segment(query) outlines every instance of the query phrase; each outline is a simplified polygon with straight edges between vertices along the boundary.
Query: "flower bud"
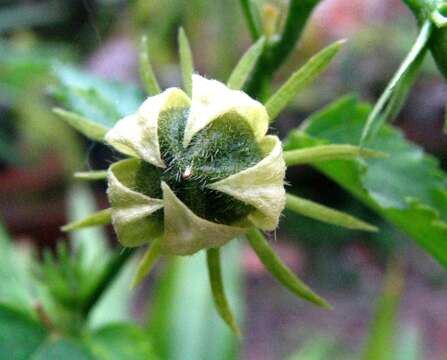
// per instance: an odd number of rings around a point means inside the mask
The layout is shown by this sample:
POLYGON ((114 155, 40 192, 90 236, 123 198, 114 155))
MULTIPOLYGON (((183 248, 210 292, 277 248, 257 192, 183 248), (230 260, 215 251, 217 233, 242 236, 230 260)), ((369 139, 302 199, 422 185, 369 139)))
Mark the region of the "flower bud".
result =
POLYGON ((276 136, 266 136, 269 118, 264 106, 241 91, 230 90, 222 83, 194 75, 191 99, 178 88, 171 88, 156 96, 148 98, 135 113, 119 121, 106 135, 106 141, 117 150, 133 158, 112 164, 108 173, 108 195, 112 210, 112 220, 120 242, 125 246, 132 247, 142 245, 161 237, 161 252, 167 254, 185 255, 194 253, 202 249, 221 246, 253 226, 266 230, 273 230, 285 205, 284 177, 285 171, 281 142, 276 136))

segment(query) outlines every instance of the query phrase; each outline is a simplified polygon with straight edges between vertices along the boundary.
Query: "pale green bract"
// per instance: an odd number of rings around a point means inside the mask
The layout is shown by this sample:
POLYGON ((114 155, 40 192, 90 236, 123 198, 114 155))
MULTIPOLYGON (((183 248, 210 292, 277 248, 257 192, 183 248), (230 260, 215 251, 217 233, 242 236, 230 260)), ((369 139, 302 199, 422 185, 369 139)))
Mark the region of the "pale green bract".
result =
MULTIPOLYGON (((120 152, 133 158, 121 161, 112 165, 108 172, 108 196, 111 204, 112 222, 121 244, 127 247, 139 246, 160 239, 160 252, 164 254, 177 255, 190 255, 200 250, 218 247, 246 232, 253 226, 266 230, 272 230, 277 227, 280 215, 285 206, 284 180, 286 167, 283 158, 281 141, 275 136, 267 135, 269 117, 264 106, 241 91, 232 90, 222 83, 193 74, 191 99, 179 88, 171 88, 158 95, 148 98, 135 113, 124 118, 108 131, 105 137, 106 142, 120 152), (193 140, 195 135, 218 119, 226 119, 226 113, 246 122, 260 148, 262 160, 250 167, 207 185, 209 189, 228 195, 252 207, 250 214, 231 224, 223 224, 201 218, 185 205, 167 183, 161 182, 162 197, 153 198, 136 190, 135 179, 142 160, 164 171, 168 165, 164 162, 159 139, 159 115, 167 110, 189 108, 189 114, 186 121, 183 144, 186 149, 193 140), (162 226, 155 213, 162 209, 163 213, 162 226)), ((191 163, 188 171, 194 173, 194 163, 191 163)))

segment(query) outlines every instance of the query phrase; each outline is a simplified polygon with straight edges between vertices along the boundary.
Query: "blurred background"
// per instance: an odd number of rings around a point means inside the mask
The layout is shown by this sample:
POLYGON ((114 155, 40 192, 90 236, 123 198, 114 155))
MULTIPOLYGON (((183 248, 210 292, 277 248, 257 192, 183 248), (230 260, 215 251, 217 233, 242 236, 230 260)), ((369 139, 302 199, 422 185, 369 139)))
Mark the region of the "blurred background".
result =
MULTIPOLYGON (((141 34, 148 34, 153 64, 162 87, 175 86, 181 83, 176 41, 178 25, 184 27, 190 39, 198 73, 223 81, 251 41, 237 0, 130 0, 2 0, 0 6, 0 218, 13 240, 23 247, 52 248, 66 236, 59 229, 68 220, 72 204, 69 199, 76 184, 72 177, 74 171, 106 168, 113 154, 104 146, 91 143, 54 117, 51 112, 51 68, 56 62, 73 64, 104 78, 138 84, 138 45, 141 34)), ((283 259, 313 287, 334 305, 334 311, 321 310, 298 300, 279 286, 264 269, 252 252, 241 243, 238 249, 242 271, 239 279, 243 305, 245 336, 242 343, 242 359, 283 359, 315 338, 335 343, 355 353, 363 346, 388 260, 395 257, 404 258, 405 282, 399 316, 399 335, 415 330, 422 345, 423 359, 444 359, 447 354, 447 278, 443 270, 409 239, 376 216, 326 178, 306 166, 289 171, 287 178, 297 193, 335 208, 352 213, 379 226, 382 231, 372 235, 345 230, 287 213, 272 243, 283 259)), ((342 95, 356 92, 362 100, 375 101, 411 46, 417 33, 415 19, 400 0, 325 0, 317 9, 306 29, 302 42, 277 76, 278 83, 318 50, 336 39, 347 38, 349 42, 330 69, 313 86, 309 87, 283 115, 274 130, 281 135, 298 126, 309 114, 342 95)), ((410 139, 438 158, 445 169, 447 165, 447 137, 441 134, 447 88, 429 56, 407 102, 396 123, 410 139)), ((158 271, 132 303, 133 315, 139 320, 157 280, 162 274, 158 271)), ((89 186, 89 201, 99 208, 107 207, 103 183, 89 186)), ((287 1, 257 1, 260 7, 267 2, 286 9, 287 1)), ((107 232, 112 246, 117 241, 109 228, 107 232)))

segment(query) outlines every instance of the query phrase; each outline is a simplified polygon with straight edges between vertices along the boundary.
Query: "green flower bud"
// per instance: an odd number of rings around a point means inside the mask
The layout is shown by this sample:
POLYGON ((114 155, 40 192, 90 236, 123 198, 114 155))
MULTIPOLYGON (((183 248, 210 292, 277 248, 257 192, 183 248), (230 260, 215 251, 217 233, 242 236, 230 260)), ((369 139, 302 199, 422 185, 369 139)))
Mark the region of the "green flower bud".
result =
POLYGON ((112 221, 120 242, 125 246, 132 247, 148 243, 161 237, 160 251, 165 254, 188 255, 204 249, 220 246, 239 235, 244 233, 253 225, 264 230, 273 230, 285 205, 284 177, 285 171, 281 142, 276 136, 266 136, 269 119, 264 106, 241 91, 231 90, 219 82, 194 75, 191 99, 179 88, 170 88, 159 95, 148 98, 135 113, 119 121, 106 135, 106 142, 121 152, 133 158, 112 164, 108 173, 108 194, 112 210, 112 221))

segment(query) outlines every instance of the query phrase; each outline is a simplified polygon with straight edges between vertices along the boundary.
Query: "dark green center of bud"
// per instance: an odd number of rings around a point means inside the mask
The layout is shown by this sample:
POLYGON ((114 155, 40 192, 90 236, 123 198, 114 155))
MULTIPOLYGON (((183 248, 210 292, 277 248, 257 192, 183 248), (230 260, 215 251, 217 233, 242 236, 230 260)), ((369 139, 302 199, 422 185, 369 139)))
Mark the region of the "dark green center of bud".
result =
POLYGON ((183 142, 185 128, 190 108, 177 108, 162 112, 159 117, 159 128, 158 132, 161 154, 167 169, 158 168, 148 163, 142 162, 136 178, 137 191, 156 198, 162 198, 161 181, 166 182, 179 199, 197 215, 201 217, 217 223, 232 224, 244 219, 254 208, 226 194, 210 189, 206 186, 250 167, 262 160, 262 153, 249 125, 242 117, 235 113, 228 113, 217 119, 196 134, 189 145, 185 149, 183 142))

